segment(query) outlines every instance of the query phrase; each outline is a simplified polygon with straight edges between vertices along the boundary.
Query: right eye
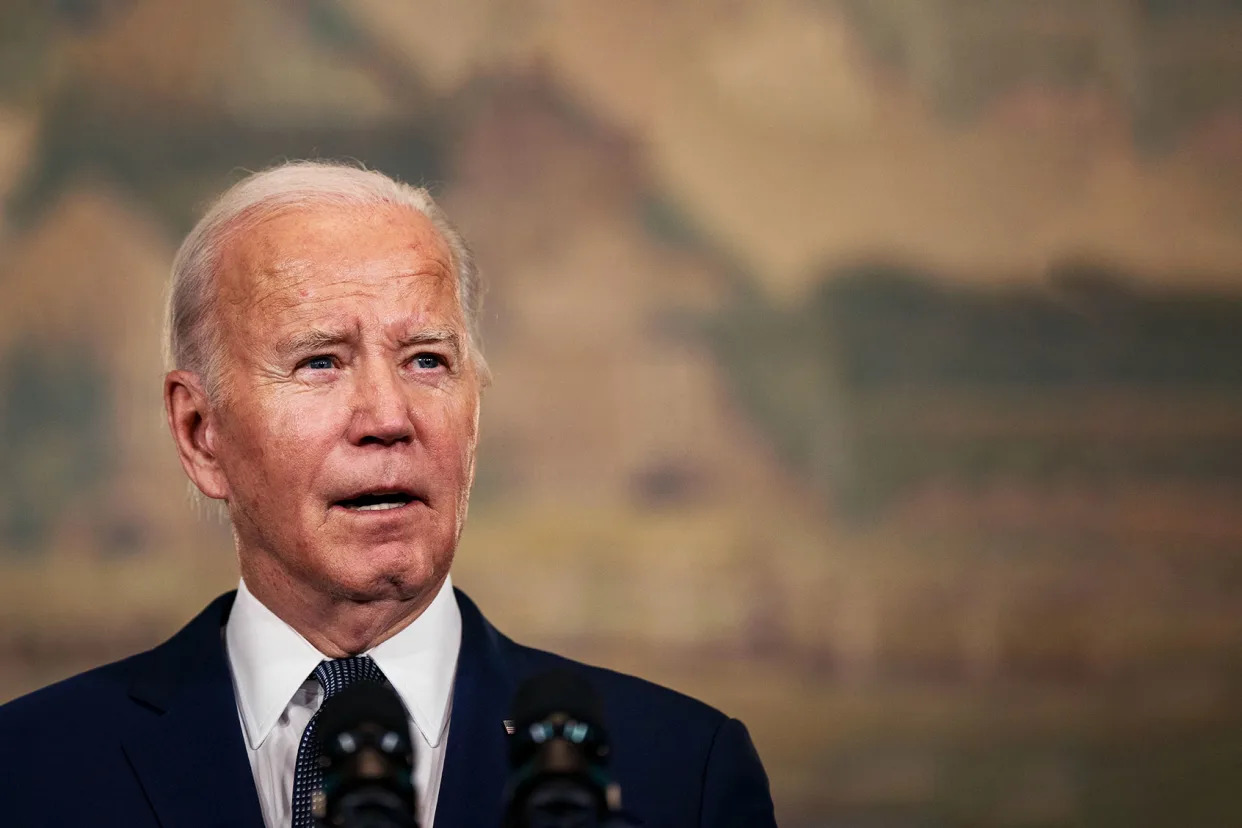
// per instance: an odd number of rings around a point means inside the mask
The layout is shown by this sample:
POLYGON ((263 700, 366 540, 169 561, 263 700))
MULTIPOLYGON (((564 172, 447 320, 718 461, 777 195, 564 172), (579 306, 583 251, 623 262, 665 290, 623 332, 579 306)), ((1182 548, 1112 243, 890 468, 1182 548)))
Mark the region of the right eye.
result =
POLYGON ((310 358, 303 363, 303 367, 315 370, 327 370, 334 367, 334 361, 333 357, 326 355, 318 355, 310 358))

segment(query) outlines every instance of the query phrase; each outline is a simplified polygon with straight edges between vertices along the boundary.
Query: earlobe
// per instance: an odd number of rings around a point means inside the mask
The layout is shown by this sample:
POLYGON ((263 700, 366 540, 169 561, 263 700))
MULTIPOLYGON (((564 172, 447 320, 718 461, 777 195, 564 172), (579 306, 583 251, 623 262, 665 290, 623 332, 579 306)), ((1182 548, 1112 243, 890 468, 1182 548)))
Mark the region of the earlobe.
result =
POLYGON ((183 370, 174 370, 165 375, 164 398, 167 419, 183 469, 197 487, 205 496, 215 499, 225 499, 228 493, 227 482, 219 463, 215 448, 215 431, 214 413, 197 374, 183 370))

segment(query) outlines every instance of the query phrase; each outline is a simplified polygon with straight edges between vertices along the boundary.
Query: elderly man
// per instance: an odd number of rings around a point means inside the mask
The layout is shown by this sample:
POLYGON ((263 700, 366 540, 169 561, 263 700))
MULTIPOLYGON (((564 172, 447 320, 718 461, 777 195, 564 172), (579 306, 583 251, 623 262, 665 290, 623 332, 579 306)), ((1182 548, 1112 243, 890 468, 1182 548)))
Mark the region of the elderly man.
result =
POLYGON ((449 579, 473 478, 480 395, 488 374, 478 346, 479 283, 468 248, 426 193, 368 170, 301 161, 252 175, 225 193, 187 237, 174 262, 168 316, 171 369, 163 382, 167 418, 183 468, 200 492, 228 506, 242 580, 162 646, 34 693, 0 708, 0 799, 4 826, 310 826, 311 800, 317 785, 315 716, 324 699, 357 678, 391 684, 408 712, 415 749, 414 784, 422 826, 499 826, 509 738, 504 721, 515 689, 528 677, 559 666, 577 670, 599 690, 613 742, 612 768, 628 811, 650 826, 774 826, 766 778, 743 725, 700 703, 649 683, 517 645, 496 631, 449 579))

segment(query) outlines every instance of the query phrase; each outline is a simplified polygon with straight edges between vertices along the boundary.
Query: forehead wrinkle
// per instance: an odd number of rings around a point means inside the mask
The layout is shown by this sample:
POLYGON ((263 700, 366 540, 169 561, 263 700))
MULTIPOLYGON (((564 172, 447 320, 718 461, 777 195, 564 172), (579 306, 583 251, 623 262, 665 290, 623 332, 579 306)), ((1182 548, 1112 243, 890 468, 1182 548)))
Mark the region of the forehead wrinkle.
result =
MULTIPOLYGON (((286 351, 285 344, 298 347, 319 344, 359 343, 368 338, 367 330, 373 322, 377 324, 381 336, 396 347, 443 342, 456 349, 460 348, 463 325, 459 307, 450 285, 442 276, 430 282, 421 278, 413 285, 414 307, 390 308, 391 312, 375 315, 366 306, 337 309, 329 305, 326 313, 320 311, 319 305, 330 301, 335 297, 317 297, 295 301, 282 301, 284 317, 279 326, 292 331, 280 339, 278 347, 286 351), (446 306, 437 300, 437 293, 448 289, 452 304, 446 306)), ((362 294, 372 298, 381 292, 373 286, 366 286, 351 291, 354 295, 362 294)), ((354 285, 353 279, 342 279, 332 283, 354 285)), ((404 277, 415 278, 413 274, 400 274, 392 280, 404 277)))
MULTIPOLYGON (((320 315, 317 306, 341 297, 341 287, 358 296, 373 299, 396 282, 404 282, 419 305, 448 288, 454 300, 447 314, 433 312, 454 328, 464 323, 459 286, 452 262, 452 251, 436 228, 419 215, 416 223, 408 228, 406 237, 390 249, 377 251, 378 258, 368 258, 365 251, 356 256, 338 257, 318 244, 321 240, 311 226, 287 226, 270 233, 268 221, 235 237, 227 250, 227 276, 221 298, 240 312, 229 314, 233 327, 243 324, 243 317, 275 313, 285 317, 286 324, 302 324, 320 315), (395 265, 396 273, 386 268, 385 262, 395 265), (299 284, 309 287, 299 292, 299 284), (297 249, 304 243, 308 250, 297 249)), ((380 221, 388 225, 404 224, 405 211, 379 210, 380 221)), ((353 224, 365 223, 366 215, 352 216, 353 224)), ((426 320, 428 307, 420 307, 416 313, 426 320)))
POLYGON ((260 308, 273 304, 285 307, 295 306, 301 303, 286 299, 282 302, 280 296, 296 283, 295 278, 291 279, 292 274, 289 269, 277 266, 272 268, 265 268, 250 279, 250 304, 260 308))
POLYGON ((365 278, 343 275, 327 280, 316 279, 308 266, 269 269, 253 281, 257 283, 252 288, 252 296, 248 303, 253 307, 266 309, 270 312, 285 313, 296 319, 316 315, 315 306, 340 298, 342 291, 356 297, 373 299, 379 294, 380 286, 365 278), (313 287, 300 294, 297 287, 312 282, 313 287))
POLYGON ((402 241, 397 241, 390 251, 408 252, 453 276, 454 272, 452 250, 442 235, 427 216, 400 205, 368 205, 359 209, 343 209, 327 205, 312 205, 292 213, 283 212, 248 228, 234 237, 228 246, 228 254, 243 270, 278 276, 286 272, 312 269, 320 262, 297 255, 301 248, 315 248, 323 241, 316 225, 324 218, 370 230, 377 224, 401 228, 402 241))
MULTIPOLYGON (((444 281, 453 282, 453 275, 445 263, 432 259, 414 267, 404 268, 395 273, 379 275, 368 273, 365 267, 350 267, 325 273, 319 269, 324 263, 303 259, 291 259, 259 270, 251 281, 268 287, 266 292, 255 297, 255 303, 265 302, 285 291, 309 283, 313 284, 312 290, 317 293, 325 289, 343 287, 362 295, 373 296, 385 287, 407 281, 411 288, 421 292, 436 290, 444 281)), ((329 297, 298 297, 293 304, 299 304, 303 301, 329 297)))
POLYGON ((279 247, 262 233, 252 232, 234 241, 229 248, 220 270, 224 277, 219 292, 224 300, 232 305, 243 308, 248 305, 265 305, 295 278, 297 271, 306 271, 308 263, 287 257, 278 258, 275 262, 270 261, 278 254, 279 247))

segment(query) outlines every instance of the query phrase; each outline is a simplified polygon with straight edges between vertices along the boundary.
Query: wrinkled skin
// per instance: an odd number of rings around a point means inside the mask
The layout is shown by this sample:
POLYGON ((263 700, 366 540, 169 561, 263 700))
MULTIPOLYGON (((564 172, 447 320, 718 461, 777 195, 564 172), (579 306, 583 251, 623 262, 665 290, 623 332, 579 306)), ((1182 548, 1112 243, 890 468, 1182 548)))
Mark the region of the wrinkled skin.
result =
POLYGON ((427 218, 399 207, 346 208, 325 205, 277 215, 240 235, 228 246, 218 273, 217 314, 224 351, 221 370, 222 392, 209 400, 201 377, 185 371, 171 371, 165 381, 166 409, 184 469, 204 495, 225 501, 231 517, 243 576, 254 595, 325 653, 337 657, 366 650, 403 628, 427 606, 448 573, 464 521, 473 474, 481 385, 480 368, 472 358, 448 247, 427 218), (398 492, 415 500, 390 511, 359 511, 341 503, 357 494, 398 492))

